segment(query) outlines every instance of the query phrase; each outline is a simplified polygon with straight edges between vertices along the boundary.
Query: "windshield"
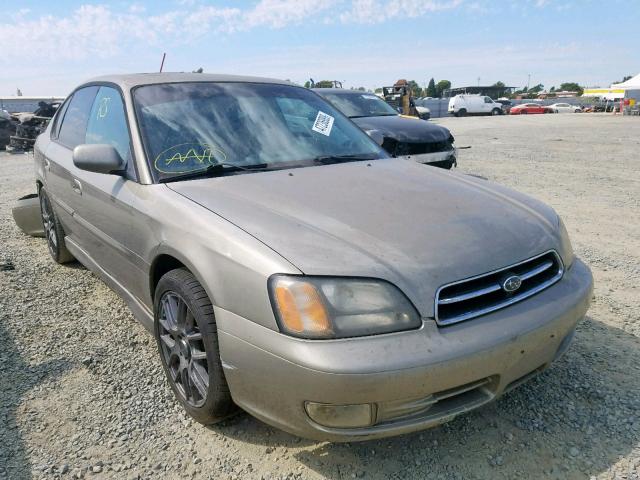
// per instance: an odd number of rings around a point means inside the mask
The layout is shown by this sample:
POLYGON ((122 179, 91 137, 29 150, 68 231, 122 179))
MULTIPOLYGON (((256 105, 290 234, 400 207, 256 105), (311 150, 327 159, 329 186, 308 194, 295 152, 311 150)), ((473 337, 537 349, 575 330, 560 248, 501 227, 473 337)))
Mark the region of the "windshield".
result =
POLYGON ((134 102, 143 142, 154 179, 160 181, 210 171, 213 165, 235 167, 234 173, 317 164, 320 159, 337 158, 347 160, 387 158, 386 154, 363 132, 316 94, 304 88, 277 84, 192 82, 183 83, 148 85, 136 88, 133 93, 134 102))
POLYGON ((348 117, 363 117, 393 115, 398 115, 398 112, 395 110, 383 100, 374 94, 362 93, 326 93, 322 92, 321 94, 348 117))

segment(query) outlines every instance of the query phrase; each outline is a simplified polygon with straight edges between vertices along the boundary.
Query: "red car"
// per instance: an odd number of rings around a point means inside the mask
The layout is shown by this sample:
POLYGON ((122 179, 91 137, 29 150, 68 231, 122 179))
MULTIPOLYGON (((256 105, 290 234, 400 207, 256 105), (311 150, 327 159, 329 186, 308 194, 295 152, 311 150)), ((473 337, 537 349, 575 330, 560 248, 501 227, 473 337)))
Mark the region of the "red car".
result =
POLYGON ((529 114, 538 114, 553 113, 552 109, 542 105, 534 103, 524 103, 526 104, 516 105, 510 108, 510 115, 529 114))

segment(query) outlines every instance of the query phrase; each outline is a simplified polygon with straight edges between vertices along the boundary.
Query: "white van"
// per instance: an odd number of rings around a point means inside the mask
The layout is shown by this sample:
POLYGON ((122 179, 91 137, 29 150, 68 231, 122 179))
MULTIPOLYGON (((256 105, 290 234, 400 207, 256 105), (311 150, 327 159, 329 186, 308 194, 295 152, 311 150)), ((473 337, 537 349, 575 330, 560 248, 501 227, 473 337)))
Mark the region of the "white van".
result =
POLYGON ((455 117, 469 115, 498 115, 503 114, 502 105, 496 102, 487 96, 467 94, 459 94, 449 99, 448 112, 457 116, 455 117))

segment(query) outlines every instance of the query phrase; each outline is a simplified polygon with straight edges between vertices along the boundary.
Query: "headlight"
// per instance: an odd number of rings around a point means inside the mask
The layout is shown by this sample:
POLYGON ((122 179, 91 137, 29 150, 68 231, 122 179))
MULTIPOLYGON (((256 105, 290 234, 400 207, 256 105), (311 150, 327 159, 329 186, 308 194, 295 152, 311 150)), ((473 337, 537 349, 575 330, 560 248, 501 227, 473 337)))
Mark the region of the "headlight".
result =
POLYGON ((269 290, 279 327, 284 333, 303 338, 341 338, 379 334, 419 328, 423 324, 415 308, 400 290, 391 284, 380 280, 340 278, 274 275, 269 282, 269 290))
POLYGON ((574 258, 574 254, 570 239, 564 223, 558 215, 558 222, 560 242, 560 255, 564 264, 565 269, 568 269, 571 265, 574 258))

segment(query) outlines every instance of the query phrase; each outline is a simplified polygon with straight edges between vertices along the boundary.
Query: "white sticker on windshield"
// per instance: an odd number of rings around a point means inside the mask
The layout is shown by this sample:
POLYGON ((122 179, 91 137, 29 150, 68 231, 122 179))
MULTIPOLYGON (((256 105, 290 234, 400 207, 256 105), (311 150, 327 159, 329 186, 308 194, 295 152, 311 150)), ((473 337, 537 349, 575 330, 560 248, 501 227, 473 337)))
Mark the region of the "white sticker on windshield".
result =
POLYGON ((312 130, 322 134, 326 136, 330 135, 333 125, 334 121, 334 117, 325 113, 319 110, 313 125, 312 130))
POLYGON ((375 95, 369 94, 364 94, 360 96, 365 99, 377 100, 380 98, 375 95))

